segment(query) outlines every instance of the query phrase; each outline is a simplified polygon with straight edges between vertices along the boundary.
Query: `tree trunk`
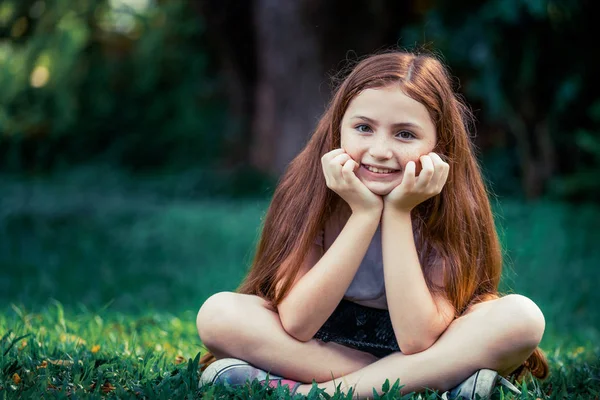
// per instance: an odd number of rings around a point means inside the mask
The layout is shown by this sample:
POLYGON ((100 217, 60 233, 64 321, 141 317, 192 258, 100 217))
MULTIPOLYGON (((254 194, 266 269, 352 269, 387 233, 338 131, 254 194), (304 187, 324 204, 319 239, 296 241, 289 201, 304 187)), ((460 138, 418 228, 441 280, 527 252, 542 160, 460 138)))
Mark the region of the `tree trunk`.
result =
POLYGON ((249 162, 247 149, 250 144, 249 126, 254 112, 254 86, 256 78, 255 39, 252 17, 253 5, 249 2, 234 0, 190 0, 191 6, 197 10, 205 24, 208 42, 212 44, 212 50, 218 60, 217 64, 224 82, 224 93, 227 99, 229 116, 224 127, 225 144, 228 152, 224 155, 223 163, 228 166, 246 166, 249 162))
POLYGON ((284 171, 287 165, 305 144, 324 109, 324 104, 329 94, 329 86, 325 84, 325 75, 319 55, 318 40, 313 29, 306 22, 306 12, 305 5, 311 0, 256 0, 254 12, 257 50, 257 83, 255 95, 255 110, 252 128, 253 132, 250 153, 251 164, 260 170, 278 175, 284 171))

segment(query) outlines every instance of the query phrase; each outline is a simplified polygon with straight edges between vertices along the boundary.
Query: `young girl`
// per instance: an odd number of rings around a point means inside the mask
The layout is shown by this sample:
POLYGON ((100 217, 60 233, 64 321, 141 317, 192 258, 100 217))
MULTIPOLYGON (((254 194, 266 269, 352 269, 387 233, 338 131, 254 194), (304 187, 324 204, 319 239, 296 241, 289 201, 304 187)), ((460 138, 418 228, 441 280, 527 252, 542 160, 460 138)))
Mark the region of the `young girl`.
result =
POLYGON ((527 369, 543 380, 548 374, 548 365, 538 346, 546 326, 541 311, 529 298, 514 294, 500 297, 498 291, 502 265, 501 252, 487 195, 469 136, 471 114, 451 88, 451 79, 442 64, 433 56, 396 52, 371 56, 358 63, 337 89, 308 144, 292 162, 281 179, 267 213, 253 266, 237 293, 217 293, 202 305, 197 318, 198 333, 210 353, 201 360, 206 364, 220 359, 201 374, 203 382, 241 383, 250 378, 266 379, 266 370, 279 376, 271 376, 297 393, 308 393, 313 379, 330 394, 341 381, 344 390, 352 389, 361 398, 369 396, 387 379, 404 385, 402 393, 430 389, 459 391, 489 395, 498 375, 516 375, 520 380, 527 369))

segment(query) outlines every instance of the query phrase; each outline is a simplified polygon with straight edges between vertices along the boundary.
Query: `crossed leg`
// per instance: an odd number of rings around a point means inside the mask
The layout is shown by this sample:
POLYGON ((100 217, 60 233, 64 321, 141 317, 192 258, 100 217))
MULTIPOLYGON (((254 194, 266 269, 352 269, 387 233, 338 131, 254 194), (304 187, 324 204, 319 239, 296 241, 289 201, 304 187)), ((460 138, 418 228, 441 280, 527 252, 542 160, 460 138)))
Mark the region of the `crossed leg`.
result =
POLYGON ((198 332, 203 343, 218 359, 230 357, 244 360, 262 369, 292 380, 311 383, 314 378, 317 382, 325 382, 333 378, 337 378, 358 370, 378 360, 375 356, 334 343, 326 343, 316 340, 312 340, 305 342, 299 341, 285 332, 280 321, 278 314, 268 307, 268 303, 259 297, 227 292, 221 292, 210 297, 201 307, 197 317, 198 332))
MULTIPOLYGON (((223 292, 210 297, 199 311, 197 321, 200 337, 217 358, 230 357, 242 359, 260 368, 288 378, 303 382, 317 381, 328 393, 333 393, 340 381, 345 392, 352 386, 358 397, 372 396, 372 388, 379 389, 386 378, 393 383, 399 378, 403 387, 402 392, 421 391, 426 387, 441 390, 447 390, 455 386, 478 369, 487 368, 497 370, 502 375, 506 375, 522 364, 534 350, 541 340, 545 325, 542 313, 530 299, 519 295, 510 295, 473 306, 462 316, 454 320, 433 345, 422 352, 408 355, 396 352, 379 360, 370 354, 333 343, 325 343, 315 340, 301 342, 288 335, 283 329, 276 312, 268 308, 265 301, 255 296, 223 292)), ((311 385, 301 385, 297 393, 308 393, 311 385)))

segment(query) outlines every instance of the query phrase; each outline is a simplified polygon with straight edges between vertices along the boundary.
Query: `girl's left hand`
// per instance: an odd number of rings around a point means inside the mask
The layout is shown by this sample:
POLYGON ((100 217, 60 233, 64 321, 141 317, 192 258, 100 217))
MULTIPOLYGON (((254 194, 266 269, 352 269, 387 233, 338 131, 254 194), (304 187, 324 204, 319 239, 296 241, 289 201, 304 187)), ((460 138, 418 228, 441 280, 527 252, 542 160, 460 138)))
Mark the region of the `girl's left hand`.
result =
POLYGON ((440 156, 433 152, 419 157, 422 167, 422 171, 415 177, 416 165, 415 161, 411 161, 406 164, 403 177, 402 182, 384 197, 384 208, 392 207, 400 211, 410 212, 416 206, 426 200, 440 193, 447 180, 449 169, 449 164, 443 161, 440 156))

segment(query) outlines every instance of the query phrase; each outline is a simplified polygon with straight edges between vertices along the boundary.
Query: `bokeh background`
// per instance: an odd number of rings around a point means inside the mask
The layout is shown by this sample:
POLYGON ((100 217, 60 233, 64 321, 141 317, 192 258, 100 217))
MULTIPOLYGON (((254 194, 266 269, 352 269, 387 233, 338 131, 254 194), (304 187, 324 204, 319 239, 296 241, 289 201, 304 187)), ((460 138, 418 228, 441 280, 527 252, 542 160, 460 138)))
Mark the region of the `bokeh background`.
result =
MULTIPOLYGON (((539 304, 547 318, 547 332, 541 347, 551 352, 563 343, 599 343, 600 221, 600 94, 596 78, 600 65, 597 48, 600 27, 588 1, 542 0, 437 1, 259 0, 1 0, 0 11, 0 308, 7 320, 60 304, 74 314, 118 313, 129 315, 170 313, 193 330, 195 312, 206 298, 217 291, 235 289, 250 265, 270 196, 282 171, 307 140, 345 66, 370 53, 391 48, 426 50, 439 55, 455 77, 455 86, 471 106, 477 118, 475 142, 490 191, 506 256, 502 291, 526 294, 539 304)), ((197 337, 188 340, 199 346, 197 337)))

